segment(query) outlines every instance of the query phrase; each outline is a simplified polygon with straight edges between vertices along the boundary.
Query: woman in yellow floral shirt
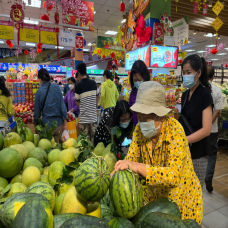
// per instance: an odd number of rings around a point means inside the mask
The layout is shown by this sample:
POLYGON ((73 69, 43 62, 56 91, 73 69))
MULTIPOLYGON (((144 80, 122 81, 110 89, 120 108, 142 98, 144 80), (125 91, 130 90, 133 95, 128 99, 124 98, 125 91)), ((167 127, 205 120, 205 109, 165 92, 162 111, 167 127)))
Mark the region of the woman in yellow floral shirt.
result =
POLYGON ((158 82, 145 82, 140 85, 137 96, 136 103, 130 108, 137 113, 139 122, 134 132, 131 146, 124 161, 118 161, 115 167, 115 171, 131 168, 135 172, 146 178, 147 192, 147 197, 144 197, 145 203, 161 198, 169 198, 177 203, 182 215, 182 219, 195 219, 200 225, 203 218, 203 199, 201 186, 199 180, 194 171, 190 152, 185 133, 180 123, 176 119, 165 117, 170 111, 170 109, 165 108, 165 90, 158 82), (139 158, 143 158, 143 163, 139 163, 139 158))

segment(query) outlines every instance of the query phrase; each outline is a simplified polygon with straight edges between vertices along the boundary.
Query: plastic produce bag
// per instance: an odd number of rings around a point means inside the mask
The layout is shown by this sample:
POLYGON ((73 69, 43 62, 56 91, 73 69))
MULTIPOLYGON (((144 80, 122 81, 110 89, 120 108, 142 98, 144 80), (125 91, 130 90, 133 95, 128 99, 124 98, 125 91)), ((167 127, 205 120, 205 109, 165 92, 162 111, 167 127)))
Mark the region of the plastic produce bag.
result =
POLYGON ((62 140, 63 142, 67 141, 70 137, 68 131, 64 130, 62 134, 62 140))

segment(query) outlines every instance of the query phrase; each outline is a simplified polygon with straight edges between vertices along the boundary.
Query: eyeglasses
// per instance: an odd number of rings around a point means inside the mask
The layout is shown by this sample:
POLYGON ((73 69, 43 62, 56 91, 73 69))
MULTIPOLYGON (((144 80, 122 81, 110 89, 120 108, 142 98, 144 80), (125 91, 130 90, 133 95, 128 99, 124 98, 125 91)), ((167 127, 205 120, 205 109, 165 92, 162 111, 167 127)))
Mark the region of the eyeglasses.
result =
POLYGON ((120 122, 122 123, 131 122, 132 118, 129 119, 125 118, 120 118, 120 122))

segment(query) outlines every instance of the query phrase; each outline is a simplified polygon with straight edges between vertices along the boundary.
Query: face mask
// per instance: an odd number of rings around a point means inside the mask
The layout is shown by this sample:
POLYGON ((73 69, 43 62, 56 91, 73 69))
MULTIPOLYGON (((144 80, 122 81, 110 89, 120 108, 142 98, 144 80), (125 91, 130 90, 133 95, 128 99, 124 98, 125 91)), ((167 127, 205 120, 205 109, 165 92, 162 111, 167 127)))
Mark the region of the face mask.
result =
POLYGON ((124 129, 125 129, 129 126, 130 122, 130 121, 124 123, 120 122, 120 127, 124 129))
POLYGON ((194 78, 197 73, 197 72, 193 75, 183 75, 183 81, 185 86, 189 89, 193 88, 196 84, 198 80, 198 78, 196 82, 194 82, 194 78))
POLYGON ((139 82, 134 82, 134 86, 135 86, 137 90, 143 82, 144 81, 137 81, 139 82))
POLYGON ((157 135, 159 128, 160 130, 160 126, 157 128, 155 128, 155 126, 154 119, 153 121, 147 122, 139 122, 140 129, 143 135, 147 138, 151 138, 155 136, 156 135, 157 135))
POLYGON ((70 84, 69 87, 71 91, 74 87, 74 85, 70 84))

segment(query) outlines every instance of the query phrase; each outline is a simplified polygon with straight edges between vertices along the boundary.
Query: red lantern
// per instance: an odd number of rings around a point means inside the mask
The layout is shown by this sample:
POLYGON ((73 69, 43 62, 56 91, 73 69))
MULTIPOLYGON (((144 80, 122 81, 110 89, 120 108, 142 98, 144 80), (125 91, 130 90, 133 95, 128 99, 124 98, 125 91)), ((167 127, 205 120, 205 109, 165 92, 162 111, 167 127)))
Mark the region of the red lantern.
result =
POLYGON ((48 15, 44 14, 41 16, 41 20, 49 21, 49 19, 48 15))
POLYGON ((13 45, 12 43, 8 46, 12 49, 13 45))
POLYGON ((6 44, 9 45, 11 44, 11 40, 6 40, 6 44))
POLYGON ((37 49, 37 53, 41 54, 40 53, 43 51, 41 49, 37 49))
POLYGON ((228 64, 226 64, 226 68, 228 68, 228 64))
POLYGON ((49 1, 47 4, 47 1, 44 1, 43 5, 46 10, 49 11, 53 8, 53 3, 49 3, 49 1))
POLYGON ((59 24, 59 13, 55 12, 55 14, 54 19, 56 24, 59 24))
POLYGON ((24 52, 25 55, 28 55, 29 52, 26 50, 24 52))
POLYGON ((218 50, 215 48, 214 47, 211 51, 211 52, 213 55, 217 54, 218 50))
POLYGON ((123 13, 125 10, 125 4, 126 3, 122 2, 120 4, 120 11, 123 13))
POLYGON ((42 49, 42 43, 38 43, 37 46, 38 49, 42 49))
POLYGON ((183 60, 181 58, 179 61, 179 64, 182 64, 183 60))
POLYGON ((60 31, 58 27, 56 29, 56 33, 59 33, 60 31))
POLYGON ((105 57, 107 56, 103 55, 103 59, 107 58, 105 57))
POLYGON ((118 63, 117 59, 114 60, 116 66, 118 63))
POLYGON ((115 56, 115 53, 113 52, 112 51, 111 56, 114 60, 115 56))

